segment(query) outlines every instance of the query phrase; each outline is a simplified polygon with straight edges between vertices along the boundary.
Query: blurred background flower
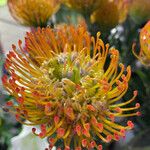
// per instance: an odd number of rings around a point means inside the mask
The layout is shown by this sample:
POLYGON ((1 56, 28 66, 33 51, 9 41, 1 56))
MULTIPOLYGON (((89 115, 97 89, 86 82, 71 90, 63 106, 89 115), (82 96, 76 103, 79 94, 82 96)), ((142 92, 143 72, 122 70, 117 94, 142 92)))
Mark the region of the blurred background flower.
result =
POLYGON ((129 14, 133 21, 138 24, 142 24, 146 22, 146 21, 150 19, 150 1, 148 0, 131 0, 130 5, 129 14))
POLYGON ((146 25, 141 29, 140 34, 140 48, 141 46, 139 54, 136 54, 135 49, 135 45, 133 45, 133 52, 135 56, 139 59, 141 63, 147 66, 150 66, 150 21, 148 21, 146 25))
POLYGON ((128 7, 129 3, 125 0, 111 0, 113 1, 107 0, 103 0, 100 4, 98 8, 91 14, 91 22, 94 23, 98 24, 99 28, 101 31, 105 31, 106 33, 106 31, 111 29, 120 23, 124 22, 127 17, 128 11, 128 7))
POLYGON ((14 19, 18 21, 19 23, 24 25, 36 27, 41 26, 39 27, 44 27, 46 26, 49 19, 52 15, 58 11, 60 4, 60 0, 8 0, 8 5, 10 12, 14 19))

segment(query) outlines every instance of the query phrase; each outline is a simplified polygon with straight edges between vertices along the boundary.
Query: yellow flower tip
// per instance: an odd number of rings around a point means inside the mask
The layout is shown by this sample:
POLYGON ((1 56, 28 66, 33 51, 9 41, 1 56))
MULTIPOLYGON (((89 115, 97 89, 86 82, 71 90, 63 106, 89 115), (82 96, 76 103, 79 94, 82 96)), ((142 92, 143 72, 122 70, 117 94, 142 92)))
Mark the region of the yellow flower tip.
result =
POLYGON ((46 26, 49 18, 59 9, 60 4, 60 0, 26 0, 8 0, 8 6, 11 14, 14 19, 21 24, 29 26, 37 27, 40 26, 46 26))
POLYGON ((47 28, 39 29, 36 31, 27 33, 25 40, 26 47, 22 49, 22 40, 18 41, 18 48, 14 45, 12 45, 12 50, 8 53, 5 64, 5 67, 10 76, 4 75, 2 79, 3 84, 6 89, 15 99, 7 102, 3 109, 4 111, 12 113, 16 116, 16 120, 23 124, 32 126, 40 125, 40 130, 39 132, 33 127, 32 132, 41 138, 47 137, 51 139, 50 147, 53 147, 58 140, 62 139, 65 149, 70 149, 71 141, 75 144, 73 149, 94 148, 101 150, 102 146, 95 141, 93 135, 95 135, 104 142, 109 142, 112 140, 118 140, 125 135, 126 130, 133 128, 133 123, 129 121, 126 126, 120 125, 117 121, 117 117, 124 117, 139 116, 141 112, 135 110, 139 109, 140 104, 136 103, 134 107, 128 107, 128 104, 134 101, 137 95, 137 91, 133 91, 133 97, 125 102, 120 101, 127 91, 128 89, 128 84, 131 74, 131 68, 129 65, 126 69, 123 64, 119 64, 119 51, 113 48, 109 49, 109 44, 105 44, 100 38, 100 34, 98 31, 96 38, 90 36, 85 25, 76 27, 63 25, 55 29, 47 28), (110 57, 110 61, 108 67, 105 66, 107 57, 110 57), (27 119, 30 123, 22 122, 27 119))
POLYGON ((140 34, 140 46, 141 46, 139 54, 136 53, 135 48, 135 43, 133 43, 132 47, 132 51, 135 56, 142 64, 149 67, 150 65, 150 21, 148 21, 145 26, 141 29, 140 34))

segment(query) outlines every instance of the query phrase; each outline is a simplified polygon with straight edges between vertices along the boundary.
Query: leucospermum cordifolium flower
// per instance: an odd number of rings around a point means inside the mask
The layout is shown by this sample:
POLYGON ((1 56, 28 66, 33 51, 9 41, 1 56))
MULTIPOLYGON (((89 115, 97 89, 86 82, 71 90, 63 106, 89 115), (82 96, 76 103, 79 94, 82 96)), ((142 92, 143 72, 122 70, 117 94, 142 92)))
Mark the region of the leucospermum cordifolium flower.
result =
POLYGON ((24 25, 38 27, 36 26, 44 27, 46 26, 49 19, 59 8, 60 4, 60 0, 8 0, 8 6, 11 14, 13 18, 19 22, 19 23, 24 25))
POLYGON ((120 23, 124 22, 127 16, 128 12, 128 10, 129 2, 125 0, 103 0, 100 4, 98 8, 92 13, 90 19, 91 19, 91 23, 97 23, 103 31, 104 30, 109 30, 114 27, 120 23))
POLYGON ((90 36, 84 23, 77 27, 70 25, 64 25, 54 29, 47 27, 27 34, 25 38, 26 48, 25 52, 21 45, 23 43, 19 40, 18 44, 19 48, 12 44, 12 49, 7 56, 5 64, 5 67, 10 76, 4 75, 2 79, 3 84, 7 90, 16 100, 12 100, 7 102, 4 110, 6 110, 15 115, 17 120, 23 124, 34 126, 39 124, 40 128, 40 133, 34 128, 32 129, 33 133, 41 138, 48 137, 50 144, 49 149, 51 149, 56 143, 59 140, 63 141, 64 147, 60 147, 57 149, 62 149, 69 150, 72 144, 74 146, 73 149, 78 150, 85 148, 90 149, 95 148, 99 150, 102 150, 102 145, 97 143, 94 139, 97 138, 106 143, 111 141, 112 139, 116 141, 125 136, 125 132, 135 126, 129 119, 125 126, 116 122, 116 117, 127 117, 140 115, 140 112, 134 111, 140 107, 139 102, 133 107, 128 107, 129 104, 136 99, 137 91, 133 91, 133 97, 125 102, 122 102, 121 99, 127 91, 131 73, 131 69, 129 65, 125 70, 124 64, 119 64, 120 68, 118 72, 119 51, 114 48, 109 48, 109 44, 105 44, 100 38, 100 32, 98 32, 96 38, 90 36), (107 68, 106 66, 106 60, 110 55, 110 62, 107 68), (30 123, 23 122, 24 119, 29 121, 30 123))
POLYGON ((139 60, 142 64, 146 66, 150 66, 150 21, 148 21, 145 26, 141 29, 140 34, 140 46, 141 46, 139 54, 136 54, 135 49, 135 44, 133 44, 133 53, 139 60))

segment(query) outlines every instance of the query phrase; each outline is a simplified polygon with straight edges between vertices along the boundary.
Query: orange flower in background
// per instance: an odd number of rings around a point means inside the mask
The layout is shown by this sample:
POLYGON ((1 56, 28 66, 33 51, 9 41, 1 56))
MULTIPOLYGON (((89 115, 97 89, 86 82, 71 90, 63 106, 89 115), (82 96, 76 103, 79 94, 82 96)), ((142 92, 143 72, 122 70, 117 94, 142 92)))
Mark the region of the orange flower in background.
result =
POLYGON ((79 11, 83 13, 88 13, 86 12, 90 13, 97 8, 98 8, 102 0, 64 0, 64 2, 67 6, 71 8, 79 11))
POLYGON ((133 54, 138 58, 141 63, 147 66, 150 66, 150 21, 148 21, 146 25, 141 29, 140 34, 140 44, 141 48, 140 49, 140 53, 138 54, 136 54, 135 50, 134 46, 135 48, 135 44, 133 44, 133 54))
POLYGON ((147 22, 150 18, 150 1, 148 0, 129 0, 131 1, 130 4, 129 14, 132 19, 135 23, 140 24, 147 22))
POLYGON ((129 4, 128 1, 124 0, 104 0, 103 2, 102 0, 100 7, 99 5, 98 9, 93 12, 90 18, 91 18, 91 22, 93 23, 97 23, 100 27, 101 30, 109 30, 114 27, 120 23, 124 22, 127 16, 128 12, 128 8, 129 4))
POLYGON ((10 12, 14 19, 18 21, 19 23, 24 25, 37 27, 38 26, 42 27, 46 26, 49 19, 59 8, 60 4, 60 0, 8 0, 8 5, 10 12))
POLYGON ((41 138, 48 137, 50 144, 49 149, 51 149, 59 139, 62 139, 64 146, 59 148, 67 150, 71 149, 72 141, 74 146, 73 149, 78 150, 85 148, 89 149, 94 148, 101 150, 103 145, 97 143, 94 139, 96 137, 102 140, 102 142, 110 142, 112 139, 116 141, 125 136, 125 132, 135 126, 131 121, 127 121, 127 125, 124 126, 117 123, 116 118, 121 117, 137 116, 141 113, 134 111, 140 107, 139 103, 132 107, 128 107, 127 105, 134 101, 137 95, 137 91, 134 91, 133 97, 125 102, 120 101, 128 89, 128 84, 131 74, 131 69, 129 65, 125 70, 124 64, 119 64, 120 68, 118 72, 119 51, 113 48, 109 48, 109 44, 105 44, 100 38, 100 34, 98 31, 96 39, 87 32, 85 23, 77 27, 64 25, 54 29, 47 27, 27 34, 25 38, 27 52, 24 51, 21 45, 22 41, 18 40, 19 48, 13 45, 11 50, 7 56, 5 64, 5 68, 9 72, 9 76, 5 75, 2 78, 2 82, 6 89, 15 99, 7 102, 5 110, 15 114, 17 120, 23 124, 34 126, 39 125, 40 127, 40 132, 36 131, 36 127, 32 129, 33 133, 41 138), (107 68, 105 64, 106 59, 110 54, 110 62, 107 68), (30 123, 23 122, 24 119, 29 121, 30 123))

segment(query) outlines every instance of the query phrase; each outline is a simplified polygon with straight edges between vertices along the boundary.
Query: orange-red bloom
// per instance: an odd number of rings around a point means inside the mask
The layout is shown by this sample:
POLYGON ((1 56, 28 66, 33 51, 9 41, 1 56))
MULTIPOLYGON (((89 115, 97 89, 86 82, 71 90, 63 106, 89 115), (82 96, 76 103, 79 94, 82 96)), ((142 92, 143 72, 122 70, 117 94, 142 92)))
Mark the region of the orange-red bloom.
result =
POLYGON ((135 44, 133 44, 133 52, 136 57, 140 60, 140 62, 146 66, 150 66, 150 21, 148 21, 146 25, 141 29, 140 34, 140 44, 141 48, 140 49, 140 53, 138 54, 137 55, 134 48, 135 44))
POLYGON ((12 16, 16 20, 21 24, 29 26, 33 26, 35 27, 39 26, 41 27, 46 26, 49 19, 58 9, 60 4, 60 0, 8 0, 8 6, 12 16))
POLYGON ((33 126, 38 124, 40 127, 40 132, 36 132, 36 127, 32 130, 34 134, 42 138, 49 136, 50 150, 60 138, 62 140, 65 148, 61 147, 59 149, 69 150, 72 142, 74 146, 73 149, 78 150, 85 148, 89 149, 94 148, 101 150, 103 145, 100 145, 94 140, 96 136, 104 142, 109 142, 112 140, 119 140, 120 138, 125 136, 125 132, 135 126, 131 121, 127 121, 127 125, 124 126, 119 124, 116 119, 118 117, 127 117, 140 115, 140 113, 134 111, 140 107, 139 103, 132 107, 128 107, 127 105, 134 101, 137 95, 137 91, 133 91, 133 97, 125 102, 122 102, 121 99, 128 90, 128 84, 131 74, 131 69, 129 65, 126 69, 123 64, 119 64, 120 68, 118 72, 119 51, 114 48, 109 48, 109 44, 104 44, 100 37, 100 32, 97 33, 97 38, 91 37, 87 31, 85 25, 81 25, 77 27, 65 25, 55 29, 47 28, 39 29, 32 33, 28 33, 25 38, 27 52, 24 51, 21 45, 21 41, 18 42, 19 48, 13 45, 11 50, 7 56, 5 64, 5 68, 9 72, 10 76, 4 75, 2 79, 4 85, 7 90, 16 100, 8 101, 6 108, 9 108, 10 112, 15 114, 18 121, 24 124, 33 126), (107 68, 105 64, 107 56, 110 55, 110 62, 107 68), (24 119, 28 120, 30 123, 23 122, 24 119))

